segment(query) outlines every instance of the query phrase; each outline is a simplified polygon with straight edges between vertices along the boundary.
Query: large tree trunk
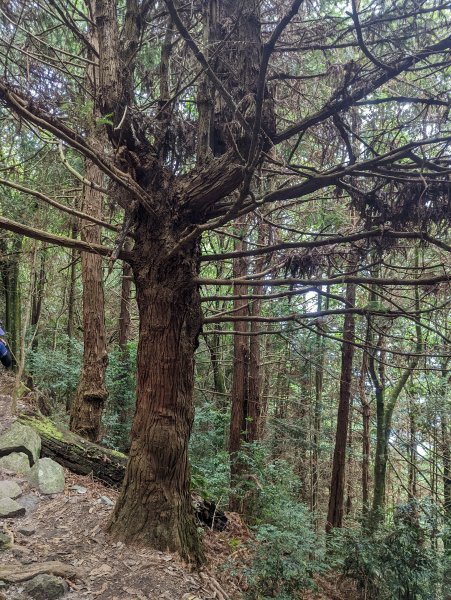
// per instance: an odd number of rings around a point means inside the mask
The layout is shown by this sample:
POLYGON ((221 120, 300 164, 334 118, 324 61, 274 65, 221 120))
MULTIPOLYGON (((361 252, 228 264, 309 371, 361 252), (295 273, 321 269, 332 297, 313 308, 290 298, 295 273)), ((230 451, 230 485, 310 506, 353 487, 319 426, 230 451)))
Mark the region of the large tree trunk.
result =
POLYGON ((137 369, 137 405, 132 431, 132 442, 125 480, 109 528, 112 534, 124 541, 149 545, 163 550, 178 551, 184 558, 197 562, 203 560, 190 503, 189 488, 190 483, 187 450, 193 419, 194 354, 201 326, 200 298, 198 288, 194 281, 198 268, 198 247, 196 243, 171 259, 166 258, 175 244, 176 234, 170 230, 160 234, 148 215, 142 214, 136 233, 135 257, 132 265, 136 284, 140 324, 137 369))
MULTIPOLYGON (((74 401, 71 408, 70 430, 92 441, 98 441, 101 436, 101 421, 103 409, 107 396, 107 391, 105 385, 105 376, 107 364, 107 354, 104 315, 104 300, 102 258, 98 255, 85 252, 81 255, 82 265, 83 295, 83 331, 84 345, 83 366, 80 380, 74 401)), ((83 210, 88 213, 100 218, 102 197, 99 191, 85 185, 83 205, 83 210)), ((91 243, 100 243, 100 231, 98 226, 88 222, 81 229, 82 240, 91 243)), ((86 179, 101 185, 101 173, 96 165, 87 160, 86 179)))

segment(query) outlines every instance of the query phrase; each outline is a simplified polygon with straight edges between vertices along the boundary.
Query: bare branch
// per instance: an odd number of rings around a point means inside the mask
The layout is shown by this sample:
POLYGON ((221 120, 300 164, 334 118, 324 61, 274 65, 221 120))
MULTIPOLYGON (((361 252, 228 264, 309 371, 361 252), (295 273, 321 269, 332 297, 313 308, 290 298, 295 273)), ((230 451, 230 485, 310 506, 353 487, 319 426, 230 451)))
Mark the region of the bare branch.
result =
POLYGON ((233 284, 245 283, 255 286, 279 286, 308 285, 312 286, 331 285, 338 285, 350 283, 365 285, 373 284, 391 286, 433 286, 442 283, 451 281, 451 274, 443 273, 445 274, 431 276, 415 279, 404 279, 396 277, 390 278, 364 277, 342 275, 334 277, 322 278, 286 278, 255 280, 250 278, 245 280, 232 278, 228 279, 220 279, 198 278, 194 281, 201 285, 229 286, 233 284))
MULTIPOLYGON (((36 229, 0 216, 0 228, 32 238, 52 244, 69 248, 74 248, 83 251, 101 255, 107 257, 111 255, 113 249, 97 244, 89 244, 85 242, 68 237, 55 235, 42 230, 36 229)), ((126 261, 130 261, 132 257, 132 253, 124 251, 120 251, 118 258, 126 261)))
POLYGON ((441 248, 447 252, 451 252, 451 246, 442 241, 435 238, 424 232, 409 232, 378 228, 371 230, 348 235, 341 235, 310 241, 289 242, 281 243, 270 246, 239 252, 232 252, 217 254, 208 254, 201 257, 201 261, 211 261, 227 259, 231 259, 243 256, 256 256, 283 250, 294 248, 314 248, 331 245, 355 242, 364 239, 378 238, 381 240, 385 237, 399 239, 419 239, 441 248))
POLYGON ((349 109, 354 104, 379 88, 390 80, 397 76, 419 62, 431 57, 432 54, 446 51, 451 48, 451 36, 448 37, 433 45, 426 48, 422 51, 387 65, 388 69, 383 69, 383 73, 378 73, 375 78, 365 81, 353 91, 351 90, 343 97, 328 103, 319 111, 296 124, 275 135, 273 139, 273 144, 278 144, 325 120, 338 112, 349 109))
POLYGON ((0 179, 0 183, 14 189, 33 196, 54 207, 68 214, 72 215, 81 219, 86 220, 116 232, 120 230, 118 227, 85 213, 59 203, 51 198, 38 191, 28 188, 20 184, 1 178, 0 179))

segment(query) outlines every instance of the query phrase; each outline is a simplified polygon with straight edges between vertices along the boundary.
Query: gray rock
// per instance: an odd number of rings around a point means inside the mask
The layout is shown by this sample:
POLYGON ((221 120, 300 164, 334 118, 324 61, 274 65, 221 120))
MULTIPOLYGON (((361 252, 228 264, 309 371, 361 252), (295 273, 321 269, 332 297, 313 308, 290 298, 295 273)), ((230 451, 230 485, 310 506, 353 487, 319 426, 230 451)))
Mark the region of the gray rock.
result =
POLYGON ((0 498, 9 498, 14 499, 21 495, 21 489, 19 485, 14 481, 8 480, 0 481, 0 498))
POLYGON ((36 509, 39 506, 41 499, 34 493, 24 495, 20 496, 17 500, 18 503, 26 509, 27 514, 32 514, 36 509))
POLYGON ((27 537, 32 536, 35 532, 36 531, 35 528, 31 527, 21 527, 17 529, 18 533, 19 533, 27 537))
POLYGON ((16 501, 9 498, 0 499, 0 518, 10 518, 22 516, 24 515, 26 511, 24 507, 17 503, 16 501))
POLYGON ((53 494, 62 492, 64 490, 65 482, 64 470, 62 466, 49 458, 38 459, 36 464, 31 469, 28 475, 28 480, 44 494, 53 494))
POLYGON ((0 551, 5 550, 11 548, 13 544, 13 540, 11 536, 7 533, 3 532, 0 532, 0 551))
POLYGON ((30 465, 33 465, 39 458, 41 450, 41 438, 31 427, 20 424, 16 420, 7 431, 0 436, 0 456, 5 456, 14 452, 25 453, 29 459, 30 465))
POLYGON ((109 498, 106 496, 101 496, 100 498, 100 502, 107 505, 108 506, 112 507, 114 506, 114 502, 109 498))
POLYGON ((25 590, 30 596, 36 600, 55 600, 62 597, 67 593, 69 589, 66 581, 61 578, 52 575, 42 574, 35 577, 25 584, 25 590))
POLYGON ((87 488, 77 485, 71 485, 69 489, 78 493, 79 494, 83 494, 87 493, 87 488))
POLYGON ((0 458, 0 468, 9 470, 15 473, 26 474, 30 471, 30 465, 28 456, 24 453, 12 453, 4 457, 0 458))

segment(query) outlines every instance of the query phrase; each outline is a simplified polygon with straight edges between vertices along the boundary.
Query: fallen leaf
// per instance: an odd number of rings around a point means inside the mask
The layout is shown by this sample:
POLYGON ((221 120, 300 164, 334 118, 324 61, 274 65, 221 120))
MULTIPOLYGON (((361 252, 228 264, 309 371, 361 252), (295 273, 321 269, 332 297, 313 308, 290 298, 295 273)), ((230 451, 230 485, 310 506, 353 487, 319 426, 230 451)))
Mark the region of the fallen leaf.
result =
POLYGON ((89 574, 89 576, 93 577, 97 577, 105 575, 112 572, 112 567, 107 564, 103 564, 98 567, 92 570, 89 574))

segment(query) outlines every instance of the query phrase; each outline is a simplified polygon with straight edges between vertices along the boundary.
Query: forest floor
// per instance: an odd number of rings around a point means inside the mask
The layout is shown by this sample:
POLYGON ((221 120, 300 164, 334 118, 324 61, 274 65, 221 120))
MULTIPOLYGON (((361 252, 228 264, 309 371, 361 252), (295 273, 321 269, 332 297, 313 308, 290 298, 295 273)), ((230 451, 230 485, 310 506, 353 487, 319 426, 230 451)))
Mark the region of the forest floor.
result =
MULTIPOLYGON (((229 524, 223 533, 205 529, 203 537, 208 564, 200 572, 194 571, 174 555, 143 548, 129 547, 109 539, 105 531, 118 492, 91 477, 76 475, 66 470, 66 484, 64 494, 43 495, 30 486, 26 479, 6 471, 0 471, 0 479, 14 479, 22 486, 22 495, 18 500, 27 510, 25 517, 0 521, 0 529, 10 534, 15 541, 11 549, 0 551, 0 565, 25 568, 50 561, 58 561, 76 569, 79 576, 67 580, 70 590, 67 597, 76 600, 217 600, 240 600, 245 582, 230 567, 231 563, 243 565, 249 558, 245 544, 252 536, 238 515, 228 514, 229 524)), ((356 597, 346 583, 341 583, 336 574, 318 580, 318 591, 302 594, 299 600, 352 600, 356 597)), ((23 583, 0 588, 0 600, 24 600, 29 597, 24 591, 23 583)), ((11 423, 12 419, 0 402, 0 431, 11 423)), ((7 382, 3 380, 0 384, 2 394, 6 392, 7 382)))

